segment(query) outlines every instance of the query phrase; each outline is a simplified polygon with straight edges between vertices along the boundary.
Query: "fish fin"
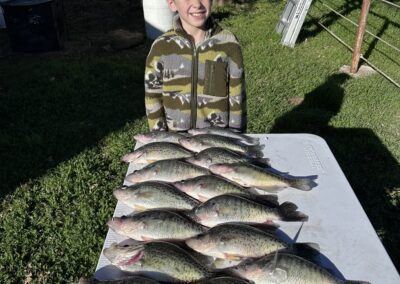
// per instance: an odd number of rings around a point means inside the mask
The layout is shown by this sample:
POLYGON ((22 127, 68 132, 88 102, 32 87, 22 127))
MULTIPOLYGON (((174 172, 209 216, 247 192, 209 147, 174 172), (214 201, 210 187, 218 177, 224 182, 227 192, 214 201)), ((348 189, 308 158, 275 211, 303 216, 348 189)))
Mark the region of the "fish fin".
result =
POLYGON ((270 194, 268 195, 261 195, 253 196, 256 198, 253 200, 257 201, 257 202, 268 206, 277 207, 279 206, 278 197, 277 195, 270 194))
POLYGON ((371 284, 370 282, 364 281, 350 280, 346 280, 345 279, 344 284, 371 284))
POLYGON ((264 155, 262 151, 264 149, 265 145, 257 145, 255 146, 249 146, 248 151, 246 153, 247 156, 254 158, 260 158, 264 155))
POLYGON ((147 208, 143 206, 139 205, 135 205, 137 204, 133 205, 133 208, 138 211, 143 211, 147 210, 147 208))
POLYGON ((280 227, 280 225, 272 222, 270 223, 246 223, 246 225, 247 225, 260 230, 267 233, 276 233, 278 228, 280 227))
POLYGON ((256 192, 257 194, 261 194, 262 195, 266 193, 264 192, 271 193, 276 193, 284 189, 282 187, 278 187, 274 186, 274 187, 263 188, 257 187, 251 187, 247 188, 249 189, 256 192))
POLYGON ((317 185, 311 178, 303 178, 299 179, 296 179, 289 182, 290 186, 297 189, 304 191, 309 191, 314 187, 317 185))
POLYGON ((315 256, 319 254, 320 247, 319 246, 317 243, 291 243, 290 246, 291 251, 298 255, 303 256, 308 259, 309 258, 311 257, 312 259, 316 257, 315 256))
POLYGON ((157 160, 146 159, 146 162, 149 164, 156 162, 157 160))
POLYGON ((204 202, 208 200, 209 199, 211 199, 206 196, 201 194, 197 194, 196 199, 200 201, 200 202, 204 202))
POLYGON ((258 157, 256 158, 252 158, 254 159, 250 162, 253 164, 260 167, 269 167, 271 166, 270 161, 270 159, 268 158, 258 157))
POLYGON ((259 145, 260 143, 260 139, 255 137, 251 137, 246 135, 243 135, 243 139, 242 140, 249 145, 259 145))
POLYGON ((242 257, 238 255, 226 253, 224 253, 225 260, 226 259, 232 261, 237 261, 242 259, 242 257))
POLYGON ((296 211, 298 207, 294 203, 290 202, 284 202, 278 207, 279 211, 280 212, 282 217, 282 221, 306 221, 308 220, 308 216, 305 214, 299 211, 296 211))
POLYGON ((150 241, 154 239, 149 237, 143 236, 141 236, 141 239, 144 241, 150 241))

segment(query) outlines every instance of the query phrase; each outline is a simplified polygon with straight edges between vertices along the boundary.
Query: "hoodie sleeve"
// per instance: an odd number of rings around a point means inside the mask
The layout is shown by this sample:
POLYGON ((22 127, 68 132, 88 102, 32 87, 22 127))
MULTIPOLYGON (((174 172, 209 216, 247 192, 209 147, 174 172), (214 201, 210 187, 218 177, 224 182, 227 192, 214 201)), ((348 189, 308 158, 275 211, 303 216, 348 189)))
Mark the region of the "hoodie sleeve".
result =
POLYGON ((153 45, 149 53, 146 61, 145 74, 145 105, 147 118, 150 131, 157 130, 167 130, 165 114, 163 104, 162 88, 163 86, 163 64, 161 59, 161 55, 158 51, 157 44, 157 40, 153 45))
POLYGON ((247 121, 246 100, 245 79, 243 59, 241 50, 240 46, 237 41, 232 47, 229 62, 229 102, 230 106, 229 111, 229 127, 242 131, 246 131, 247 121))

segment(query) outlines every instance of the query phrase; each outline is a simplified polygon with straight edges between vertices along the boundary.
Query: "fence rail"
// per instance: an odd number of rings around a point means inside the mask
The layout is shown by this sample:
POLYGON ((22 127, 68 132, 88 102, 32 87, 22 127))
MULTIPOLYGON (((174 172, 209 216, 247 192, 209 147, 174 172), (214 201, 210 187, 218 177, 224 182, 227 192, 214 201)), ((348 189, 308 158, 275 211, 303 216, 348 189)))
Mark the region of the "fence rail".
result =
MULTIPOLYGON (((322 0, 317 1, 320 3, 332 13, 350 23, 358 28, 356 40, 355 48, 353 48, 320 21, 321 17, 318 19, 309 15, 320 27, 328 32, 332 36, 342 44, 353 53, 352 72, 353 73, 357 72, 358 59, 361 59, 363 61, 396 86, 400 89, 400 83, 397 82, 386 73, 373 63, 362 55, 360 52, 364 32, 371 36, 379 42, 381 42, 385 44, 392 49, 400 53, 400 48, 392 44, 385 40, 381 37, 374 34, 365 28, 365 24, 366 18, 369 12, 370 7, 363 11, 364 15, 360 17, 364 22, 361 26, 355 22, 344 15, 327 4, 322 0)), ((394 3, 384 0, 378 0, 384 3, 395 7, 400 9, 400 6, 394 3)), ((364 0, 363 4, 369 3, 369 0, 364 0)))

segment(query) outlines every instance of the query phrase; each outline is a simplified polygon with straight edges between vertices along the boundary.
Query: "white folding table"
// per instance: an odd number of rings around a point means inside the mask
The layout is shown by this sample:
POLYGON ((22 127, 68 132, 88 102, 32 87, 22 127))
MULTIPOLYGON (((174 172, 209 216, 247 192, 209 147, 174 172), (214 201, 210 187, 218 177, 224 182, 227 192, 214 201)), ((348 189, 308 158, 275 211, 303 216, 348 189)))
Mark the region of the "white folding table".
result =
MULTIPOLYGON (((269 157, 272 167, 282 172, 287 172, 295 176, 317 176, 316 182, 318 185, 308 192, 301 191, 288 188, 278 193, 279 202, 290 201, 298 205, 300 211, 305 213, 309 216, 309 220, 303 223, 295 222, 279 222, 279 230, 285 233, 290 239, 294 239, 298 242, 311 242, 318 243, 320 247, 319 262, 338 276, 350 280, 359 280, 368 281, 372 284, 400 284, 400 277, 370 222, 336 160, 325 141, 318 136, 307 134, 255 134, 251 136, 260 138, 260 144, 265 144, 264 157, 269 157)), ((113 279, 122 277, 124 273, 112 265, 101 252, 94 278, 101 280, 113 279)), ((102 249, 109 247, 112 242, 118 243, 128 239, 109 229, 102 249)), ((133 210, 120 202, 118 202, 113 216, 115 217, 132 213, 133 210)), ((130 164, 127 174, 142 166, 130 164)))

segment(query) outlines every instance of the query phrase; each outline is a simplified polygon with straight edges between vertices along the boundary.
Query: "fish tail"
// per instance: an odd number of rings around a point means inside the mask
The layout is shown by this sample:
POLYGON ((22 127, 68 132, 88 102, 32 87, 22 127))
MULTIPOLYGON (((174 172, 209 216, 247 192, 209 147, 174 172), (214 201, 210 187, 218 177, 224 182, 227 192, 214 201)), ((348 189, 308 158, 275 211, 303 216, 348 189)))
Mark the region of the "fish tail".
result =
POLYGON ((260 143, 260 139, 258 138, 253 137, 245 136, 245 142, 249 144, 250 145, 259 145, 260 143))
POLYGON ((256 145, 254 146, 249 146, 248 148, 248 152, 247 154, 251 157, 255 158, 259 158, 263 157, 263 153, 262 151, 265 147, 265 145, 256 145))
POLYGON ((270 161, 270 159, 268 158, 257 157, 252 160, 252 163, 258 166, 263 167, 269 167, 271 166, 270 161))
POLYGON ((279 211, 281 215, 282 221, 307 221, 309 217, 305 214, 297 210, 298 206, 291 202, 283 202, 278 208, 279 211))
POLYGON ((302 256, 309 256, 307 257, 318 255, 319 253, 320 248, 318 244, 314 243, 294 243, 290 245, 292 251, 296 253, 295 254, 302 256))
POLYGON ((290 186, 297 189, 304 191, 309 191, 317 184, 310 178, 300 178, 302 179, 297 179, 290 181, 290 186))

